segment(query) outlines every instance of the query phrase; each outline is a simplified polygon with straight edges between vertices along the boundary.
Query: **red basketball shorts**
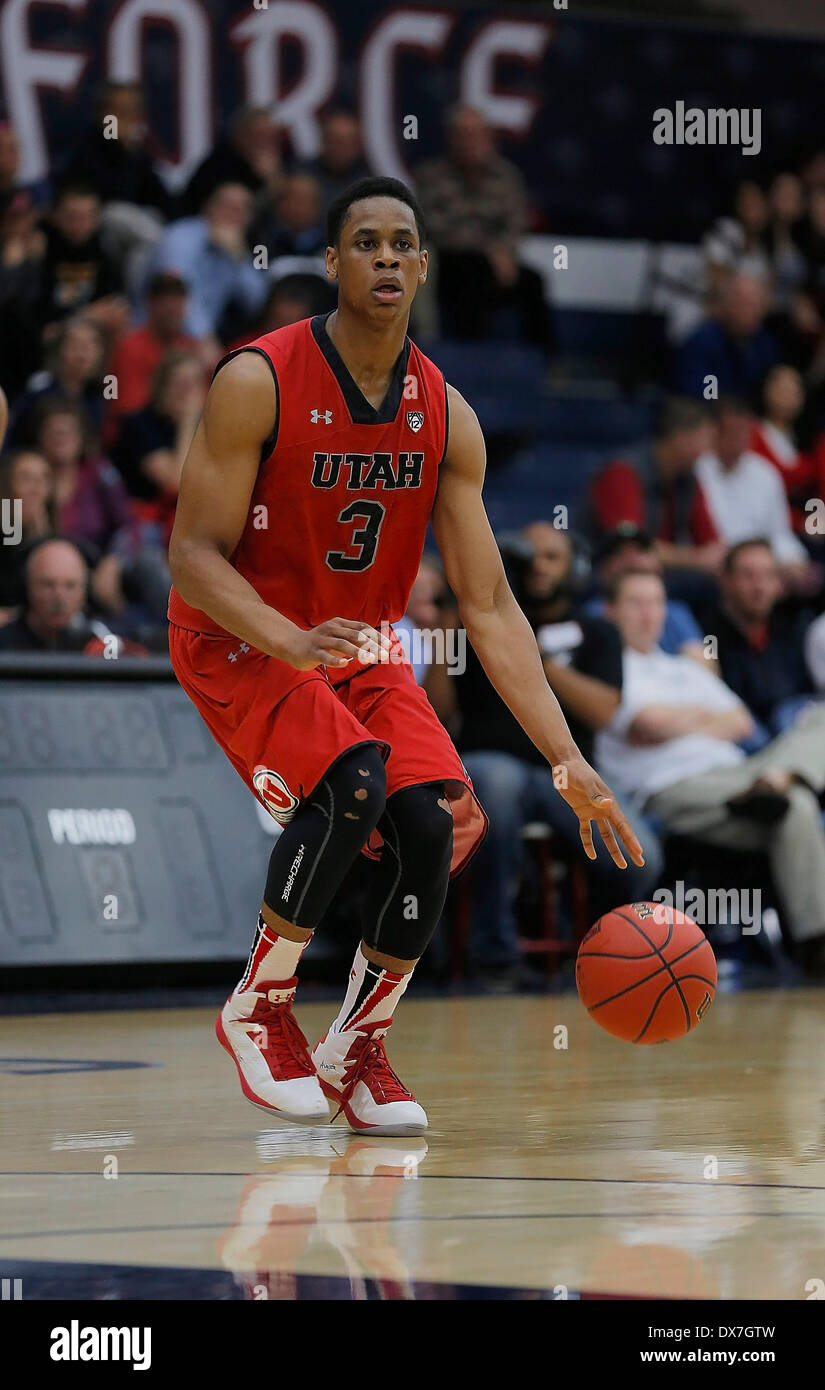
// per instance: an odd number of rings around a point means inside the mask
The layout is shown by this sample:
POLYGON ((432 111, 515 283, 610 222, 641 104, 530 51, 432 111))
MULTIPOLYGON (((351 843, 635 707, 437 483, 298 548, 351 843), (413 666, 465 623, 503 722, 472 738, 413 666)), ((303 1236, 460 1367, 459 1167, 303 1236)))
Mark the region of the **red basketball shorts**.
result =
MULTIPOLYGON (((487 819, 456 749, 406 662, 395 659, 366 666, 356 660, 328 675, 324 667, 302 673, 234 638, 198 633, 169 623, 169 649, 175 675, 213 735, 244 781, 279 823, 286 825, 335 761, 348 750, 370 742, 379 745, 385 758, 388 796, 410 785, 444 781, 454 818, 452 876, 458 873, 469 861, 486 833, 487 819)), ((364 851, 373 858, 380 849, 381 837, 376 831, 364 851)), ((393 658, 402 655, 399 643, 393 649, 393 658)))

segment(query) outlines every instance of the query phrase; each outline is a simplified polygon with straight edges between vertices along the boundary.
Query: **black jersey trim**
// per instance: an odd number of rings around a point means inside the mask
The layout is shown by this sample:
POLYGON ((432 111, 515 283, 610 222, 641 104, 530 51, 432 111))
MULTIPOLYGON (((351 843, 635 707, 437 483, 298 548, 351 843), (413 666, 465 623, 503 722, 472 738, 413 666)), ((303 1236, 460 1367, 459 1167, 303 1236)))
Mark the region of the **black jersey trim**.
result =
POLYGON ((446 378, 442 375, 444 390, 445 424, 444 447, 439 465, 439 472, 445 460, 448 448, 449 441, 450 419, 448 388, 446 378))
POLYGON ((275 450, 277 442, 281 415, 279 382, 275 368, 270 357, 262 348, 252 345, 244 345, 226 354, 217 364, 212 375, 213 383, 217 374, 223 366, 243 352, 255 352, 262 356, 270 368, 275 388, 276 398, 276 417, 273 429, 263 442, 261 447, 260 464, 275 450))
POLYGON ((326 324, 333 311, 312 317, 310 325, 313 336, 339 385, 353 424, 366 425, 381 425, 394 422, 403 397, 411 346, 410 338, 406 335, 403 347, 396 362, 387 392, 379 409, 374 408, 360 390, 327 332, 326 324))

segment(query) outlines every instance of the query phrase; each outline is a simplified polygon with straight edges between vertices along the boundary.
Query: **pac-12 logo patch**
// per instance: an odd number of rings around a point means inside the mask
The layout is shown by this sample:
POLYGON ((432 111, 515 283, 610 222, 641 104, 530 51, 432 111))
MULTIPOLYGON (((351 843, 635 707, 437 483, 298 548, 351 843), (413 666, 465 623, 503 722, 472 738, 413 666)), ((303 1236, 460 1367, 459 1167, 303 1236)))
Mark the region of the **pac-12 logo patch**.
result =
POLYGON ((423 412, 416 410, 406 412, 407 423, 414 433, 418 433, 422 427, 424 422, 424 417, 423 412))
POLYGON ((283 778, 272 770, 259 765, 254 771, 253 783, 259 795, 272 816, 282 825, 286 825, 293 817, 299 805, 299 801, 288 788, 283 778))

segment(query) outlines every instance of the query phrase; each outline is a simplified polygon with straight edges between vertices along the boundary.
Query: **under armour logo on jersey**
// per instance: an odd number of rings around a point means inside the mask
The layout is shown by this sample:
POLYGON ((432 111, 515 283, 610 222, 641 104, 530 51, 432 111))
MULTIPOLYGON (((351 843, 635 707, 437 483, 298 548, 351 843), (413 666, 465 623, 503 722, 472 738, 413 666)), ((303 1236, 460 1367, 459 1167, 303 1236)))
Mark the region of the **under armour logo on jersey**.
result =
POLYGON ((424 421, 424 417, 423 412, 417 410, 406 412, 407 422, 412 431, 417 433, 422 428, 424 421))
POLYGON ((313 424, 317 424, 322 421, 326 424, 330 424, 333 418, 333 414, 331 410, 320 411, 314 408, 310 413, 310 417, 313 424))

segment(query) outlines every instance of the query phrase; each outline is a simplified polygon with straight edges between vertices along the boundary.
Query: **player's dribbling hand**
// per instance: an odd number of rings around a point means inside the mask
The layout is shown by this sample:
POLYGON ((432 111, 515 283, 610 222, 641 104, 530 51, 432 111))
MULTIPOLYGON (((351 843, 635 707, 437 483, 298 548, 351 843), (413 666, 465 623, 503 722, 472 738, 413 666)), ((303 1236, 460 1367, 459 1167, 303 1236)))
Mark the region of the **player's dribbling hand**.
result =
POLYGON ((296 630, 286 660, 298 670, 309 670, 321 665, 336 667, 344 666, 357 657, 366 665, 388 658, 391 645, 389 637, 365 623, 341 618, 332 618, 308 631, 296 630))
POLYGON ((596 853, 593 841, 592 822, 596 822, 603 840, 614 862, 621 868, 627 868, 627 862, 616 840, 618 835, 634 863, 641 867, 644 863, 641 846, 611 791, 582 756, 553 766, 553 775, 556 788, 578 817, 581 840, 586 854, 591 859, 595 859, 596 853))

